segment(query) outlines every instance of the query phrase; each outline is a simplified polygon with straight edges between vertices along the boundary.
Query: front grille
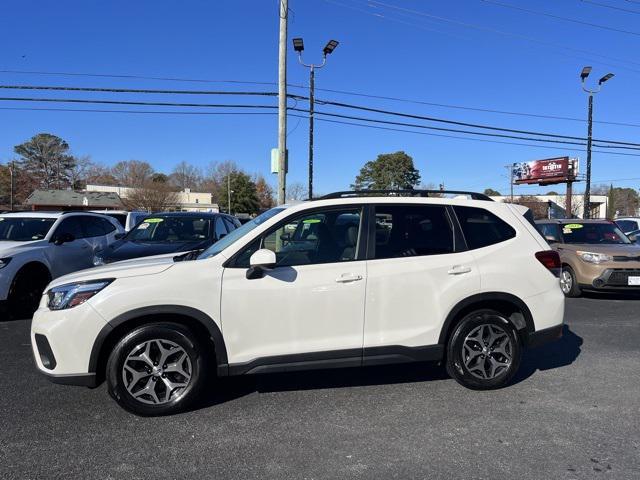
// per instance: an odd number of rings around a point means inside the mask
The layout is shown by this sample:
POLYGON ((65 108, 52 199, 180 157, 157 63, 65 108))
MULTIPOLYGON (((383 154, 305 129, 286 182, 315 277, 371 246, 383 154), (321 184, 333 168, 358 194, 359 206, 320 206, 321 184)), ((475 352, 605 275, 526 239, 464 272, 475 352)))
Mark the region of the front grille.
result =
POLYGON ((640 269, 615 269, 617 270, 612 270, 609 276, 604 278, 605 282, 605 286, 628 286, 628 278, 631 276, 640 276, 640 269))

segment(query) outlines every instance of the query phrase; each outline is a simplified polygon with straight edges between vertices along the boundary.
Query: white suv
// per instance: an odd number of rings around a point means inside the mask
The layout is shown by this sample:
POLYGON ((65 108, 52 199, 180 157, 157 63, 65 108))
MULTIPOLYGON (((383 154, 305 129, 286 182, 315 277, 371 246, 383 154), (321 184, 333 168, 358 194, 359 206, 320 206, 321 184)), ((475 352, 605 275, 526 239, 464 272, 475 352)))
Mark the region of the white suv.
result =
POLYGON ((74 271, 91 267, 94 254, 116 240, 117 235, 124 232, 116 220, 102 215, 79 212, 21 212, 0 215, 0 301, 6 303, 11 314, 22 318, 29 317, 37 307, 45 287, 52 279, 74 271))
POLYGON ((204 252, 121 262, 69 275, 50 284, 32 321, 32 343, 38 368, 54 382, 95 386, 105 377, 109 392, 122 407, 142 415, 168 414, 182 409, 199 395, 208 374, 227 375, 421 361, 445 361, 449 374, 462 384, 473 389, 490 389, 506 385, 518 369, 523 349, 561 337, 565 301, 558 282, 559 259, 531 223, 529 211, 524 207, 493 202, 478 193, 469 198, 432 198, 427 191, 383 195, 340 193, 293 206, 273 208, 224 237, 204 252))

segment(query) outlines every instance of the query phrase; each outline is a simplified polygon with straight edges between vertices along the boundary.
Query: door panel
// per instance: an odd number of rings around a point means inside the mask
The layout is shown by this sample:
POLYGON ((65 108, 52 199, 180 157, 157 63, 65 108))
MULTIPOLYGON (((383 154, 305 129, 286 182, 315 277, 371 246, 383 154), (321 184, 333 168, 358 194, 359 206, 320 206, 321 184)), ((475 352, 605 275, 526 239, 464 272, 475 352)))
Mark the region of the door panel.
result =
POLYGON ((361 355, 366 281, 366 263, 364 259, 364 242, 361 237, 363 217, 361 206, 351 206, 342 208, 315 209, 293 215, 247 245, 230 263, 223 273, 221 309, 221 321, 230 363, 241 363, 264 357, 356 349, 356 355, 361 355), (276 255, 277 263, 274 269, 266 271, 263 277, 247 280, 246 275, 250 256, 259 248, 271 249, 276 255))
POLYGON ((383 346, 424 346, 437 344, 441 328, 447 314, 455 304, 480 289, 480 277, 473 255, 461 250, 464 246, 460 245, 452 219, 445 206, 431 205, 376 205, 375 210, 375 238, 367 266, 367 285, 365 309, 364 348, 383 346))
POLYGON ((230 363, 240 363, 263 357, 323 351, 362 348, 362 329, 364 312, 366 261, 284 267, 278 267, 270 271, 262 278, 246 280, 246 269, 226 268, 223 275, 221 311, 222 326, 230 363))

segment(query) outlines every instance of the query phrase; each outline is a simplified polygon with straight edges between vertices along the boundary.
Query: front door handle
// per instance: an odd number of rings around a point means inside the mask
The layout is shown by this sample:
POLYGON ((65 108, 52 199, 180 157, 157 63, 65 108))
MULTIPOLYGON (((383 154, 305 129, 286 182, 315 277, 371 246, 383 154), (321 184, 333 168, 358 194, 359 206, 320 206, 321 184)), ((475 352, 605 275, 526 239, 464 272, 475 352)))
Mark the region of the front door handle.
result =
POLYGON ((447 273, 451 275, 456 275, 463 274, 471 272, 471 268, 467 266, 461 265, 456 265, 449 269, 447 273))
POLYGON ((335 280, 338 283, 348 283, 362 280, 364 278, 360 275, 352 274, 343 274, 335 280))

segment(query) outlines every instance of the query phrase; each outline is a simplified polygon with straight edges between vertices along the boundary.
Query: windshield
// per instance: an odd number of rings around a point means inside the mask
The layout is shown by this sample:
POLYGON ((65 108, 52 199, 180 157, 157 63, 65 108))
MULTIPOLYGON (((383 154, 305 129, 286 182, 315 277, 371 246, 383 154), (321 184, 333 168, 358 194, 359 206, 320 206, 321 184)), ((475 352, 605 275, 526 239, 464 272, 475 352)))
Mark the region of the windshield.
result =
POLYGON ((239 239, 272 217, 284 210, 282 207, 275 207, 254 218, 222 238, 202 253, 197 259, 202 259, 211 258, 234 243, 239 239))
POLYGON ((56 219, 52 218, 18 218, 0 217, 0 241, 35 241, 44 239, 46 235, 54 223, 56 219))
POLYGON ((211 219, 207 218, 191 217, 161 217, 147 217, 127 234, 124 239, 135 242, 161 242, 165 243, 180 242, 199 242, 213 238, 211 223, 211 219))
POLYGON ((565 243, 576 244, 630 244, 630 241, 614 223, 572 223, 562 225, 562 232, 565 243))

